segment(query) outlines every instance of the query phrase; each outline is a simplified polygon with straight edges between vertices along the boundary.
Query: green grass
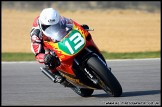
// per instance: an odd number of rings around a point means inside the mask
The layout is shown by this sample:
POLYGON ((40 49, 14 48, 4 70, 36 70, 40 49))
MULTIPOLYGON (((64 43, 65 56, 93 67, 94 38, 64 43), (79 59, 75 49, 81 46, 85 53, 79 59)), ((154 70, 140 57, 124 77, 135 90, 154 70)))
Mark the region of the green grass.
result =
MULTIPOLYGON (((160 51, 150 52, 141 52, 125 53, 110 53, 103 51, 102 52, 102 53, 106 60, 107 59, 128 59, 143 58, 160 58, 160 53, 161 53, 160 51)), ((1 56, 1 60, 4 61, 35 61, 35 57, 33 53, 2 53, 1 56)))
POLYGON ((34 61, 35 59, 35 55, 32 53, 2 53, 1 56, 1 60, 4 61, 34 61))
POLYGON ((160 51, 150 52, 138 52, 124 53, 108 53, 104 51, 102 51, 103 56, 107 59, 134 59, 138 58, 136 59, 145 58, 160 58, 160 54, 161 52, 160 51))

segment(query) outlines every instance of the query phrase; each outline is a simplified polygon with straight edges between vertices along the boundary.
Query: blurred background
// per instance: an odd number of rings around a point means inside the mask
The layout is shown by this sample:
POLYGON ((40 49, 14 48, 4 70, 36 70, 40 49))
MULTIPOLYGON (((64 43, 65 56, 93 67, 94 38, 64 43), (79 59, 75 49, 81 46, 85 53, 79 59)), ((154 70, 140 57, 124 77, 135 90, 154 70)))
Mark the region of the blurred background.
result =
POLYGON ((88 10, 100 9, 104 9, 102 10, 109 9, 135 9, 149 11, 149 12, 160 11, 161 6, 160 1, 21 1, 23 2, 17 1, 3 1, 2 4, 2 8, 13 9, 30 10, 37 10, 39 11, 43 9, 43 8, 50 7, 54 7, 55 9, 67 11, 85 10, 90 9, 88 10))
POLYGON ((55 8, 61 15, 65 17, 70 18, 81 24, 86 24, 95 29, 93 32, 90 32, 94 40, 97 45, 102 51, 113 52, 132 52, 155 51, 160 51, 160 40, 161 3, 160 1, 86 1, 28 1, 2 1, 1 5, 2 39, 2 52, 24 52, 31 53, 30 44, 30 31, 35 17, 37 17, 44 8, 51 7, 55 8))

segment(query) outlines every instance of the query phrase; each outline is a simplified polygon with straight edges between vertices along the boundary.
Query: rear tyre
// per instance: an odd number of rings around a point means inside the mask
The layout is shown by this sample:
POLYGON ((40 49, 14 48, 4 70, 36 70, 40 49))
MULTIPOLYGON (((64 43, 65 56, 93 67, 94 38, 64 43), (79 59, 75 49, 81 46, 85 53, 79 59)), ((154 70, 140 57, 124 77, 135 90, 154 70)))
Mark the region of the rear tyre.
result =
POLYGON ((95 56, 92 56, 87 62, 87 64, 89 68, 93 73, 95 75, 99 82, 98 84, 101 86, 104 91, 114 97, 118 97, 121 96, 122 92, 122 88, 120 84, 116 78, 111 72, 105 65, 103 61, 95 56))

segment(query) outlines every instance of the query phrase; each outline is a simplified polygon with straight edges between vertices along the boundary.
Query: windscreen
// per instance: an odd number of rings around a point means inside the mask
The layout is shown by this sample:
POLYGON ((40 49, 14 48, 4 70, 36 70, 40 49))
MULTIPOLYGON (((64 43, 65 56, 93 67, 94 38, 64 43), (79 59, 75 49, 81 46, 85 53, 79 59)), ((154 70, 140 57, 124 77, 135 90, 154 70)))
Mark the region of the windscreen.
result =
POLYGON ((52 40, 56 41, 60 41, 66 36, 68 32, 67 28, 63 29, 63 27, 62 29, 59 23, 55 25, 46 26, 48 27, 43 28, 43 27, 42 25, 43 32, 46 36, 51 38, 52 40))

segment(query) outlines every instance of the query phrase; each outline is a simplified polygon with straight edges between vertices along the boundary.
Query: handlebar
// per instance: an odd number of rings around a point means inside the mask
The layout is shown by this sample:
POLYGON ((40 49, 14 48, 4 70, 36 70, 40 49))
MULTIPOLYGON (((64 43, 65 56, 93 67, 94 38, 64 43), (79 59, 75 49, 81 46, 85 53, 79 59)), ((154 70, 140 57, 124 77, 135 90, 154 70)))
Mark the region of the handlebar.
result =
POLYGON ((86 29, 84 30, 90 31, 94 31, 94 29, 88 28, 90 29, 86 29))

